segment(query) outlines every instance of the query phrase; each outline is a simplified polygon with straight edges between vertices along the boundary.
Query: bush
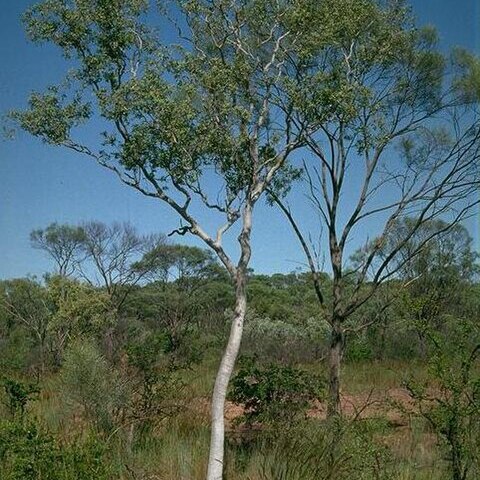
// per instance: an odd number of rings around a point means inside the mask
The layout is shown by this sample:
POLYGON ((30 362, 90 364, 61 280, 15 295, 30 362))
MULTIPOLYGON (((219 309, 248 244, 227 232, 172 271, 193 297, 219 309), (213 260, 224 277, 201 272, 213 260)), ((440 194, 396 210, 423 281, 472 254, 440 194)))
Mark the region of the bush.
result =
POLYGON ((292 421, 305 413, 311 402, 319 398, 323 389, 323 380, 319 377, 296 368, 272 363, 265 366, 259 366, 254 358, 246 357, 240 363, 240 369, 233 379, 229 399, 245 406, 244 418, 248 424, 255 421, 264 422, 292 421))
POLYGON ((108 364, 107 360, 100 354, 94 343, 87 341, 74 343, 67 351, 61 374, 61 385, 62 393, 68 403, 81 405, 87 418, 98 431, 111 432, 115 427, 116 418, 128 401, 128 385, 120 377, 118 372, 108 364))
POLYGON ((178 396, 184 385, 177 374, 185 365, 189 365, 189 359, 185 360, 186 364, 178 363, 171 349, 170 337, 166 334, 147 332, 139 333, 138 337, 127 345, 126 351, 127 355, 131 380, 134 385, 137 396, 129 414, 129 420, 134 424, 138 425, 141 433, 144 434, 157 423, 181 410, 183 406, 178 396))
POLYGON ((453 480, 463 480, 479 478, 480 472, 480 344, 480 330, 477 322, 471 322, 460 319, 454 319, 444 334, 429 328, 425 329, 428 345, 430 378, 427 384, 411 381, 405 383, 420 413, 426 420, 445 448, 453 480))
POLYGON ((0 371, 6 374, 24 374, 33 369, 33 367, 38 360, 38 355, 35 355, 36 351, 35 342, 26 330, 19 327, 11 329, 4 337, 0 336, 0 371))
POLYGON ((115 478, 111 473, 106 457, 107 449, 106 445, 93 437, 87 437, 86 441, 78 442, 63 446, 51 435, 40 430, 34 422, 22 422, 8 421, 0 423, 0 471, 2 480, 107 480, 115 478))
POLYGON ((295 323, 288 321, 258 316, 255 311, 250 310, 247 315, 243 345, 245 351, 262 359, 266 358, 280 361, 295 362, 309 361, 320 358, 328 347, 329 331, 327 323, 316 317, 311 317, 300 323, 295 323))
POLYGON ((59 460, 56 445, 51 437, 38 431, 35 425, 28 423, 24 425, 19 422, 5 422, 0 425, 0 462, 2 475, 2 479, 7 480, 35 480, 39 479, 54 480, 61 478, 58 474, 56 466, 59 460))
POLYGON ((23 417, 27 403, 36 397, 39 392, 39 388, 35 384, 19 382, 11 379, 5 379, 2 381, 7 398, 7 406, 9 411, 12 416, 19 415, 23 417))
POLYGON ((345 356, 347 360, 355 362, 370 360, 373 358, 373 354, 371 346, 368 338, 364 331, 362 334, 353 335, 348 337, 346 344, 345 356))
POLYGON ((275 438, 267 437, 259 449, 260 456, 257 476, 262 480, 388 480, 395 477, 389 475, 389 464, 390 456, 388 450, 374 440, 375 426, 362 422, 349 423, 338 419, 333 422, 300 422, 287 429, 281 429, 274 432, 275 438))

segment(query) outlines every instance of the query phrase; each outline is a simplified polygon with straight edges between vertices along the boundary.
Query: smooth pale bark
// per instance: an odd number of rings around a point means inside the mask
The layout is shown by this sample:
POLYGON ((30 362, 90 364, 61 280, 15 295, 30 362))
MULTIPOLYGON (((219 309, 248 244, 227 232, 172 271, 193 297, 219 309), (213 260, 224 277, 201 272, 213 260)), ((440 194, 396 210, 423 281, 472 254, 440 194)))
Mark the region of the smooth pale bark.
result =
POLYGON ((207 480, 222 480, 223 476, 224 450, 224 434, 225 430, 224 421, 224 410, 225 402, 229 381, 231 377, 239 350, 242 336, 247 302, 245 288, 245 278, 241 278, 237 287, 237 295, 234 316, 232 321, 229 339, 218 370, 212 398, 211 413, 211 440, 207 476, 207 480))
POLYGON ((218 370, 212 397, 211 414, 211 437, 207 476, 207 480, 222 480, 224 463, 224 440, 225 432, 224 409, 228 386, 233 371, 240 347, 247 305, 246 285, 247 281, 247 270, 251 255, 250 239, 252 224, 252 213, 254 201, 250 198, 245 205, 243 212, 243 227, 238 239, 241 249, 241 255, 235 273, 235 308, 230 331, 229 339, 218 370))

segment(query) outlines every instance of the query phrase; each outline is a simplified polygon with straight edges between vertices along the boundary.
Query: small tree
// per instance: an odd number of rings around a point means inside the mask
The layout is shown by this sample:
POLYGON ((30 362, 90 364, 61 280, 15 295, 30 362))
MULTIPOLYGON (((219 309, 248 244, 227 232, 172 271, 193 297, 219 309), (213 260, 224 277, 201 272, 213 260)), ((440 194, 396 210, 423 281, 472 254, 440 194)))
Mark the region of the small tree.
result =
POLYGON ((66 401, 75 407, 80 406, 84 415, 95 427, 98 431, 110 434, 117 428, 122 425, 123 414, 128 401, 130 384, 122 379, 119 373, 101 354, 93 341, 87 339, 83 339, 70 345, 65 355, 65 361, 61 373, 61 392, 66 401))
POLYGON ((211 306, 204 290, 208 283, 220 278, 225 279, 226 272, 220 266, 211 252, 200 248, 180 245, 169 245, 162 249, 161 254, 154 250, 150 253, 154 258, 150 260, 150 254, 146 256, 143 261, 156 263, 158 268, 153 268, 147 277, 152 281, 136 294, 136 303, 143 302, 136 310, 143 316, 166 330, 170 338, 173 350, 179 346, 183 335, 190 331, 194 323, 199 324, 202 316, 211 306))
MULTIPOLYGON (((476 264, 477 254, 472 251, 472 240, 467 230, 461 224, 449 225, 440 219, 423 224, 403 247, 392 261, 392 268, 398 268, 397 285, 409 285, 403 291, 400 301, 401 316, 406 315, 410 325, 414 328, 420 341, 421 354, 425 359, 427 344, 427 329, 438 330, 448 314, 458 315, 462 311, 465 298, 464 291, 469 288, 478 268, 476 264)), ((383 256, 387 256, 397 246, 398 240, 402 239, 416 221, 416 218, 406 218, 396 222, 389 235, 384 241, 383 256)), ((360 258, 366 253, 359 252, 360 258)))
POLYGON ((480 358, 480 332, 477 324, 463 319, 454 318, 446 333, 440 333, 426 326, 425 330, 429 348, 429 368, 430 378, 428 383, 419 384, 409 379, 406 385, 412 398, 417 406, 421 416, 425 418, 446 449, 451 472, 451 480, 465 480, 477 477, 480 471, 480 458, 478 454, 480 433, 480 378, 479 374, 480 358))
POLYGON ((34 279, 17 279, 13 280, 5 281, 0 284, 0 307, 11 322, 15 323, 25 328, 32 337, 38 347, 39 355, 40 373, 44 372, 46 364, 46 350, 49 326, 52 318, 52 302, 48 295, 46 288, 34 279))
POLYGON ((17 381, 10 379, 4 379, 2 382, 7 398, 6 404, 12 417, 19 415, 21 419, 23 419, 28 402, 35 400, 40 391, 38 386, 17 381))
POLYGON ((247 423, 258 422, 272 423, 281 422, 293 424, 306 414, 307 410, 312 402, 320 398, 323 390, 323 379, 317 376, 294 367, 277 364, 270 364, 263 366, 257 364, 254 358, 249 357, 244 359, 238 372, 232 380, 232 387, 229 397, 235 402, 243 404, 245 408, 244 418, 247 423))
POLYGON ((48 296, 52 304, 51 318, 48 327, 48 344, 56 365, 60 366, 63 361, 63 354, 69 343, 81 337, 92 337, 101 338, 115 323, 115 310, 110 297, 107 292, 76 280, 59 276, 49 276, 46 285, 48 296))
POLYGON ((73 274, 77 266, 81 253, 81 248, 83 244, 84 238, 83 230, 79 227, 66 224, 62 225, 53 223, 44 229, 33 230, 30 235, 31 244, 34 248, 45 251, 54 261, 56 265, 58 274, 62 276, 68 276, 73 274))
POLYGON ((166 242, 163 235, 140 235, 130 223, 114 223, 109 226, 101 222, 91 221, 77 226, 53 224, 49 225, 45 230, 34 230, 31 234, 32 245, 47 252, 57 265, 60 276, 72 276, 84 280, 92 286, 100 286, 105 289, 116 309, 120 309, 131 290, 135 286, 153 270, 158 268, 159 258, 164 256, 162 249, 166 248, 166 242))
MULTIPOLYGON (((118 324, 122 307, 133 288, 143 280, 150 272, 158 267, 159 259, 162 255, 162 248, 166 248, 165 238, 161 235, 140 235, 130 223, 114 223, 109 226, 100 222, 90 221, 77 226, 51 224, 44 230, 35 230, 31 234, 33 244, 47 252, 57 264, 60 277, 68 276, 84 280, 90 287, 90 292, 97 301, 101 295, 92 289, 100 286, 105 291, 111 311, 105 313, 106 320, 116 318, 118 324)), ((62 304, 63 309, 83 287, 57 278, 51 285, 55 287, 62 287, 57 302, 62 304)), ((54 354, 58 364, 65 344, 70 330, 65 328, 65 322, 61 325, 64 312, 56 316, 55 334, 61 335, 56 339, 60 342, 55 345, 54 354)), ((113 331, 117 324, 110 321, 110 327, 104 331, 106 347, 110 357, 114 354, 113 331)))

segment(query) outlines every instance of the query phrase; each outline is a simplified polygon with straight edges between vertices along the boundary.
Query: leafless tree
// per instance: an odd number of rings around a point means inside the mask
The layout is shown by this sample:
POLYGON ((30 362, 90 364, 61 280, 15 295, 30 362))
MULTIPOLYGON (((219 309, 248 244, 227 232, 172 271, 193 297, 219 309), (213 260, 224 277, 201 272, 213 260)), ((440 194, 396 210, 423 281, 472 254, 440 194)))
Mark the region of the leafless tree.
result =
POLYGON ((157 266, 157 259, 162 253, 161 249, 166 247, 165 237, 161 235, 140 235, 130 223, 114 223, 109 226, 100 222, 92 221, 82 224, 80 228, 83 234, 83 239, 81 247, 84 257, 84 262, 79 262, 77 268, 79 275, 90 284, 105 288, 116 308, 120 309, 131 291, 137 285, 157 266))

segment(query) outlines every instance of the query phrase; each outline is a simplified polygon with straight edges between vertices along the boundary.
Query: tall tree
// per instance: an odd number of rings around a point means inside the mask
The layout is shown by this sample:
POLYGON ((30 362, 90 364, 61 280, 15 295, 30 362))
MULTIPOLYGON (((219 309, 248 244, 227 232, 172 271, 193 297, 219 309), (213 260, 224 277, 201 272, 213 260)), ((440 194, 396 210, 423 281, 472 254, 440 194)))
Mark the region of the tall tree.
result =
MULTIPOLYGON (((296 61, 297 74, 304 80, 290 90, 295 99, 294 110, 304 128, 309 153, 304 162, 304 179, 311 205, 318 215, 328 252, 327 256, 332 273, 332 302, 325 302, 313 248, 302 229, 299 219, 278 194, 272 193, 272 199, 279 204, 293 228, 307 257, 321 308, 326 310, 331 328, 329 397, 328 414, 340 414, 340 368, 343 351, 346 320, 373 296, 382 283, 394 277, 407 259, 398 262, 399 254, 424 224, 440 218, 447 219, 446 230, 462 220, 477 202, 478 168, 480 157, 480 130, 478 120, 478 63, 470 54, 457 55, 457 73, 448 68, 447 60, 437 50, 435 32, 430 28, 416 28, 409 11, 402 2, 381 3, 371 0, 325 0, 321 2, 311 2, 304 26, 306 30, 303 56, 296 61), (350 241, 363 233, 368 252, 353 269, 346 269, 350 241), (415 221, 398 233, 396 247, 384 256, 384 242, 398 221, 405 216, 415 216, 415 221)), ((440 234, 443 229, 434 230, 411 253, 414 257, 430 238, 440 234)))
POLYGON ((155 17, 144 16, 149 2, 145 0, 46 0, 31 8, 25 16, 28 34, 34 41, 55 43, 72 62, 73 72, 68 77, 66 91, 59 86, 31 96, 28 110, 14 114, 21 127, 50 144, 66 147, 94 160, 117 175, 121 181, 145 195, 162 201, 178 214, 182 223, 175 233, 195 235, 214 251, 227 270, 234 284, 236 295, 230 335, 217 374, 212 400, 212 433, 207 479, 222 479, 224 451, 224 407, 227 388, 239 349, 246 309, 246 283, 251 254, 252 219, 255 206, 273 179, 285 170, 287 158, 301 143, 301 128, 294 120, 285 94, 286 59, 295 55, 297 39, 302 33, 297 20, 303 13, 294 3, 271 0, 232 1, 228 0, 198 0, 174 2, 173 20, 179 37, 164 45, 149 27, 155 17), (238 253, 230 256, 224 248, 223 237, 235 223, 238 231, 238 253), (208 213, 211 221, 219 221, 216 231, 210 234, 200 220, 199 208, 208 213), (96 138, 78 134, 77 129, 89 121, 99 130, 96 138), (102 122, 91 121, 100 117, 102 122))

